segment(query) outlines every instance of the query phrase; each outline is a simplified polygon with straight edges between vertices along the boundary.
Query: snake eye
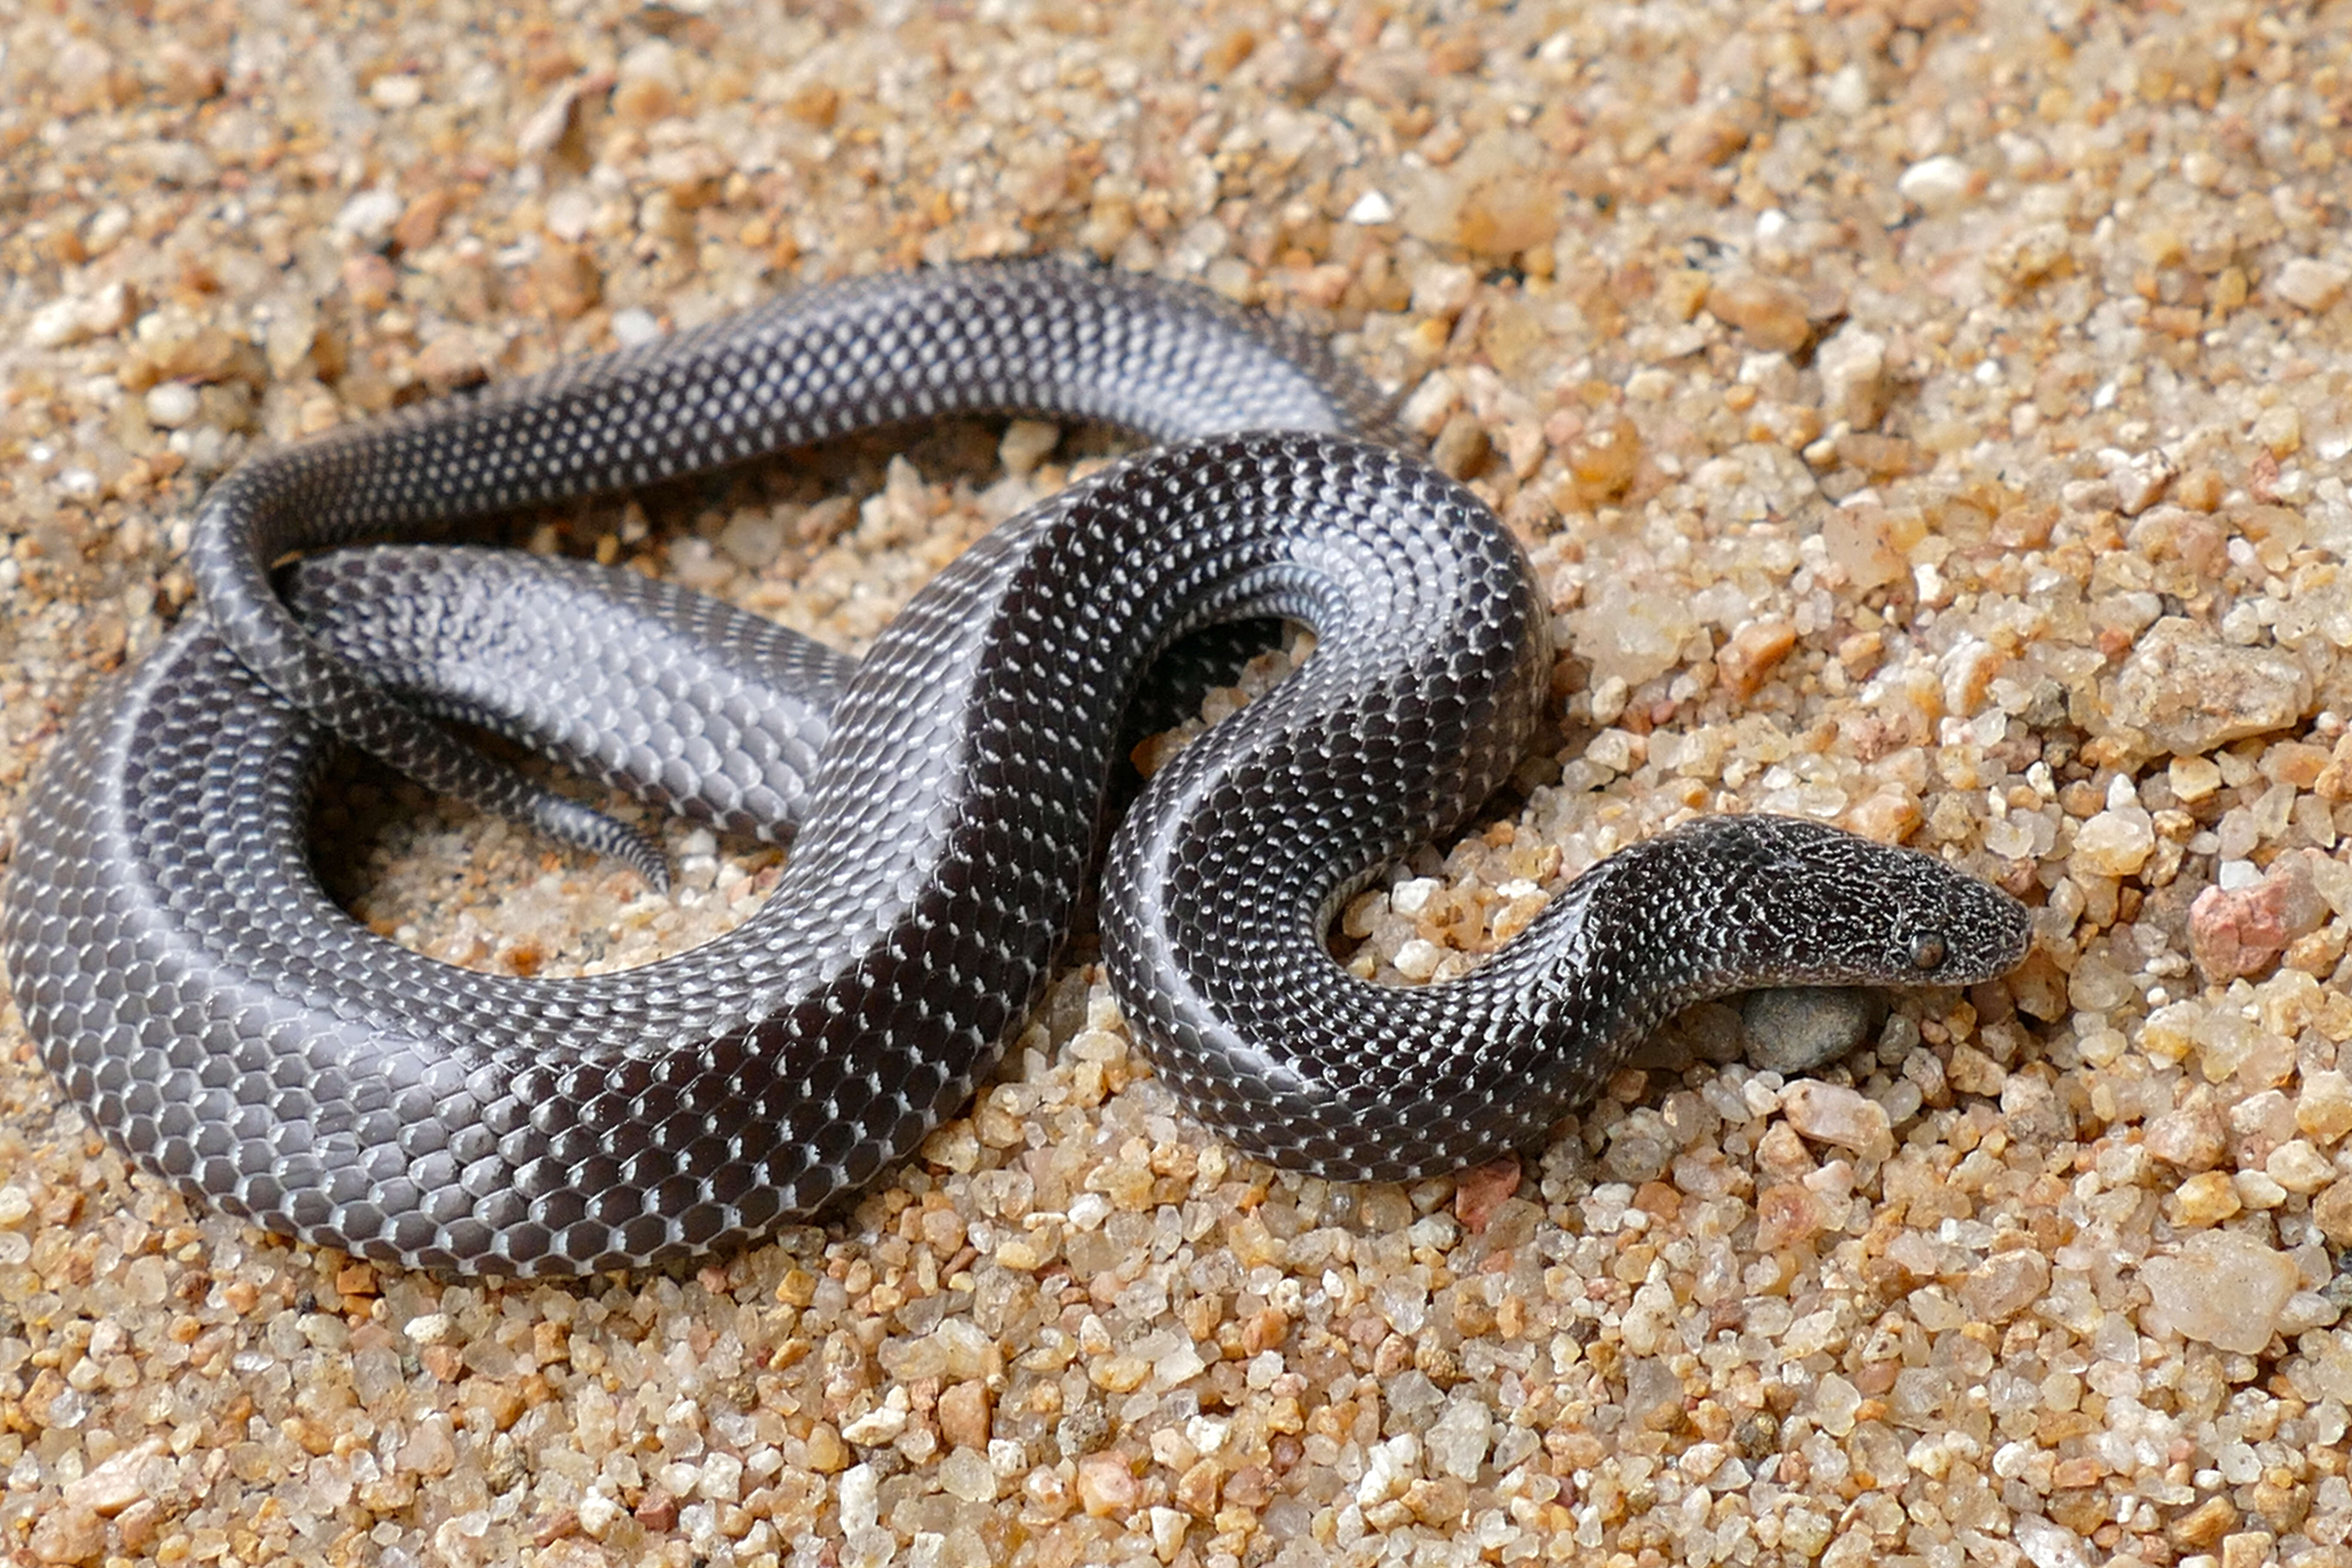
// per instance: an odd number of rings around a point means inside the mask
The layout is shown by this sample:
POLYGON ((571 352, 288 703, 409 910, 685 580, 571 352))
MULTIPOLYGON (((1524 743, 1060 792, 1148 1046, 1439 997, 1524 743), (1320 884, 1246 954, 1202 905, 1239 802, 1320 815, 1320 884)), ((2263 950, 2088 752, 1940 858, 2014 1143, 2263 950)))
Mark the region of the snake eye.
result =
POLYGON ((1911 937, 1909 955, 1914 967, 1924 972, 1930 972, 1942 966, 1948 956, 1948 947, 1944 938, 1933 932, 1922 932, 1911 937))

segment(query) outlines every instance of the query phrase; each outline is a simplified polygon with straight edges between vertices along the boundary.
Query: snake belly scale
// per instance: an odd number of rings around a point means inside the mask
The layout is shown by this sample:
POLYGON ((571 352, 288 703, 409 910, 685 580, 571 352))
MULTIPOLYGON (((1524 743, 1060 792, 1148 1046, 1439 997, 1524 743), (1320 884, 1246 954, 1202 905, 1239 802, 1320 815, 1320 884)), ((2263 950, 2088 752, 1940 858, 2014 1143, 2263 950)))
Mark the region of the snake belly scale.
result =
POLYGON ((583 1274, 736 1247, 868 1182, 969 1100, 1048 975, 1082 889, 1129 700, 1169 645, 1205 626, 1276 616, 1311 626, 1317 651, 1275 690, 1186 748, 1125 816, 1108 853, 1100 909, 1106 965, 1138 1037, 1188 1106, 1247 1152, 1336 1179, 1411 1178, 1533 1139, 1591 1092, 1652 1025, 1689 1000, 1763 984, 1966 984, 2004 973, 2025 951, 2022 907, 1934 858, 1783 817, 1706 817, 1602 861, 1469 976, 1414 990, 1360 983, 1324 947, 1330 912, 1398 854, 1462 821, 1517 765, 1549 679, 1544 609, 1522 551, 1475 496, 1386 443, 1378 397, 1309 341, 1178 286, 1043 263, 961 268, 814 289, 655 344, 259 457, 216 487, 199 514, 193 561, 205 605, 73 718, 27 798, 0 924, 16 1002, 64 1091, 144 1167, 270 1228, 401 1265, 521 1275, 583 1274), (997 529, 924 587, 855 666, 733 610, 625 574, 454 547, 328 551, 305 559, 282 598, 267 573, 278 557, 686 473, 860 426, 983 408, 1109 419, 1159 442, 997 529), (730 828, 796 837, 777 891, 729 936, 641 970, 563 981, 487 975, 445 966, 373 936, 326 899, 304 853, 309 795, 334 733, 419 776, 601 849, 642 853, 625 829, 514 782, 448 737, 435 714, 501 727, 602 777, 730 828))

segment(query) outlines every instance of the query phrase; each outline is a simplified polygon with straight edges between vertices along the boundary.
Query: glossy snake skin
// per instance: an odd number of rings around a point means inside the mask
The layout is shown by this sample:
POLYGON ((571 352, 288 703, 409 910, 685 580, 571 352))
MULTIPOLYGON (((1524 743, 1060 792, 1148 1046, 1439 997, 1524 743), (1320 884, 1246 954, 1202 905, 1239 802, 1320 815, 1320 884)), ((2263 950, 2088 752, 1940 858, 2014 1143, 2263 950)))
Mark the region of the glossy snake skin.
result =
POLYGON ((961 268, 818 289, 660 342, 258 457, 206 498, 193 555, 205 609, 89 700, 49 757, 21 821, 0 931, 17 1005, 65 1092, 143 1166, 268 1227, 408 1267, 551 1276, 647 1264, 740 1246, 866 1183, 968 1101, 1048 975, 1083 889, 1129 700, 1169 645, 1203 627, 1274 616, 1312 626, 1317 651, 1275 691, 1204 735, 1152 780, 1111 843, 1100 901, 1105 960, 1126 1013, 1160 1073, 1216 1131, 1253 1155, 1339 1179, 1412 1178, 1542 1136, 1667 1012, 1697 997, 1769 983, 1966 984, 2006 971, 2026 945, 2021 908, 1932 858, 1785 818, 1707 817, 1603 861, 1466 979, 1407 990, 1354 980, 1326 952, 1329 913, 1401 852, 1460 823, 1513 769, 1531 734, 1550 669, 1544 608, 1520 549, 1476 497, 1378 438, 1380 399, 1309 342, 1184 288, 1033 263, 961 268), (265 574, 280 555, 676 476, 858 427, 984 408, 1117 421, 1160 443, 1007 522, 940 574, 855 663, 684 591, 572 563, 423 545, 312 555, 289 583, 299 622, 265 574), (776 893, 738 931, 693 952, 632 972, 563 981, 484 975, 439 964, 373 936, 325 898, 304 856, 305 813, 330 730, 429 781, 651 866, 633 833, 517 783, 446 736, 432 713, 504 728, 599 776, 736 830, 797 836, 776 893))

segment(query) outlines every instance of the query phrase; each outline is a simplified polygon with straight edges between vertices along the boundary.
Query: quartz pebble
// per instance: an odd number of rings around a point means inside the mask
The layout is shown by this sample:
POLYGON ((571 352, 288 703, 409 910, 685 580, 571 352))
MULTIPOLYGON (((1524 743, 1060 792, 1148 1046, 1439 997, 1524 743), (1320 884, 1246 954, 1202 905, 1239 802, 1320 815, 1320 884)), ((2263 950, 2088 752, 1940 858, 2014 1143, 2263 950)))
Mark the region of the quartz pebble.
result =
POLYGON ((144 1468, 166 1450, 163 1439, 152 1438, 115 1455, 63 1488, 63 1500, 68 1509, 84 1509, 105 1519, 119 1515, 147 1496, 144 1468))
POLYGON ((2302 661, 2279 650, 2231 646, 2204 628, 2181 617, 2165 617, 2138 640, 2112 683, 2100 686, 2105 701, 2095 715, 2126 737, 2135 731, 2176 755, 2195 756, 2237 739, 2286 728, 2305 715, 2312 697, 2312 674, 2302 661))
POLYGON ((2174 1253, 2148 1258, 2139 1273, 2150 1294, 2159 1327, 2224 1350, 2251 1354, 2265 1348, 2295 1287, 2298 1276, 2294 1259, 2242 1234, 2230 1231, 2207 1231, 2189 1237, 2174 1253))
POLYGON ((2092 874, 2120 877, 2136 875, 2145 866, 2157 843, 2149 814, 2134 805, 2102 811, 2086 821, 2075 835, 2076 862, 2092 874))
POLYGON ((1970 190, 1970 173, 1966 163, 1957 157, 1941 155, 1923 160, 1906 170, 1896 181, 1896 192, 1932 214, 1943 213, 1960 205, 1970 190))
POLYGON ((2342 297, 2352 274, 2344 267, 2303 256, 2288 259, 2278 272, 2273 287, 2279 297, 2305 311, 2325 311, 2342 297))
POLYGON ((36 347, 58 348, 118 332, 130 322, 136 299, 128 282, 118 279, 101 286, 86 295, 69 295, 54 300, 32 312, 23 330, 27 342, 36 347))
POLYGON ((1790 1086, 1781 1101, 1790 1125, 1806 1138, 1862 1152, 1884 1155, 1889 1136, 1889 1119, 1884 1107, 1848 1089, 1809 1079, 1790 1086))

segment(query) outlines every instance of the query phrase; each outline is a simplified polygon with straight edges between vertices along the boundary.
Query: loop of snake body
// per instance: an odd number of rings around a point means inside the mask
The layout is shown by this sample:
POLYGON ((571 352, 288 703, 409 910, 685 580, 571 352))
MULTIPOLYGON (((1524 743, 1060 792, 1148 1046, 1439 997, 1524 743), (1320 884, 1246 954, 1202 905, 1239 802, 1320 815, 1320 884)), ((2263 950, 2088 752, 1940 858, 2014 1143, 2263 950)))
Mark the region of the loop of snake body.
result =
POLYGON ((1246 1152, 1333 1179, 1416 1178, 1531 1141, 1591 1094, 1654 1023, 1691 1000, 1766 984, 1965 984, 2005 973, 2026 948, 2023 908, 1932 857, 1785 817, 1706 816, 1602 861, 1467 977, 1413 989, 1360 982, 1326 948, 1331 912, 1401 853, 1456 826, 1510 773, 1533 731, 1551 667, 1544 607, 1521 550, 1484 503, 1387 442, 1379 396, 1307 339, 1185 288, 1055 264, 972 266, 820 288, 656 343, 260 456, 215 487, 198 515, 194 559, 204 609, 88 701, 48 757, 19 826, 0 935, 17 1006, 64 1091, 142 1166, 269 1228, 399 1265, 513 1275, 575 1275, 735 1248, 867 1183, 968 1101, 1049 974, 1082 889, 1129 700, 1164 649, 1204 626, 1274 616, 1307 624, 1318 647, 1293 676, 1181 752, 1124 816, 1102 874, 1103 955, 1121 1006, 1159 1071, 1200 1118, 1246 1152), (338 550, 306 558, 282 598, 268 573, 281 556, 677 476, 865 426, 980 409, 1114 421, 1159 442, 1003 525, 940 574, 855 663, 685 591, 583 565, 454 547, 338 550), (592 773, 734 830, 797 836, 776 892, 731 934, 640 970, 563 981, 486 975, 431 962, 362 929, 321 891, 304 851, 308 801, 331 735, 580 843, 644 858, 629 831, 516 782, 449 738, 435 715, 502 728, 592 773))

